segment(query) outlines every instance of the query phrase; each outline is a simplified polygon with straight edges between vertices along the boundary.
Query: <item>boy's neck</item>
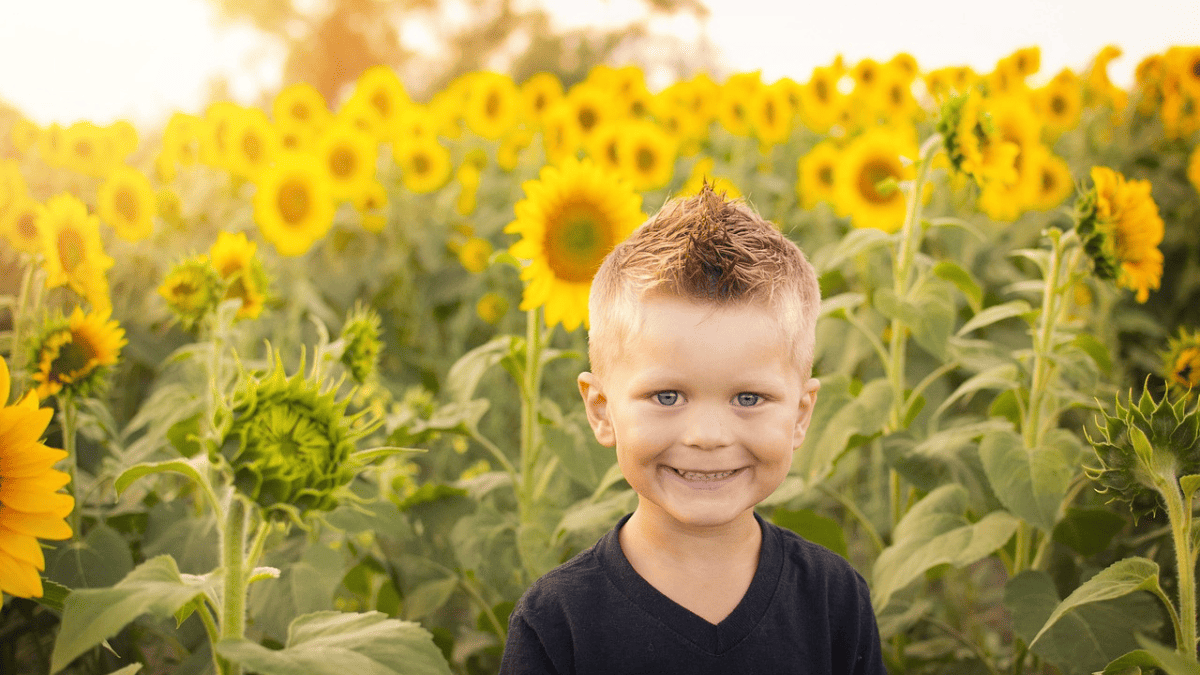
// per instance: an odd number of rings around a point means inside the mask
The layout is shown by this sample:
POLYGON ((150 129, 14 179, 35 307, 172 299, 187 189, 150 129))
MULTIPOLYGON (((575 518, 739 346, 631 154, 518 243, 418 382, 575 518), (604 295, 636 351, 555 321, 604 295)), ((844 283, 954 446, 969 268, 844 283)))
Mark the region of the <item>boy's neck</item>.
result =
POLYGON ((685 563, 702 563, 708 560, 727 565, 732 557, 757 560, 761 539, 761 529, 752 511, 747 511, 731 522, 715 526, 688 526, 657 512, 654 508, 645 508, 640 505, 621 529, 620 537, 623 550, 633 546, 636 555, 639 549, 685 563))

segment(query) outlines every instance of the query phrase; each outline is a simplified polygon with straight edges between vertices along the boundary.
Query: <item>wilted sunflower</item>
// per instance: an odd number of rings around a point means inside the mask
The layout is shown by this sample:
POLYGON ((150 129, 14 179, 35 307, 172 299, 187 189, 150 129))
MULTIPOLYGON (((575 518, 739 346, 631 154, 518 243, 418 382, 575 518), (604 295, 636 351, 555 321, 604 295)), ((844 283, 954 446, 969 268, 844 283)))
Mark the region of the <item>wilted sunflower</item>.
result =
POLYGON ((299 153, 281 153, 276 165, 263 174, 257 185, 257 191, 254 197, 254 217, 265 239, 274 245, 282 256, 297 256, 303 254, 317 241, 324 237, 331 227, 335 210, 326 173, 313 156, 299 153))
POLYGON ((522 112, 523 100, 517 87, 507 75, 489 72, 476 72, 470 77, 465 101, 464 116, 468 128, 480 136, 490 140, 497 140, 516 124, 522 112))
POLYGON ((835 181, 839 154, 839 150, 834 142, 827 140, 817 144, 805 155, 798 160, 798 176, 796 189, 803 208, 810 209, 822 201, 833 205, 835 198, 835 181))
POLYGON ((141 172, 127 166, 121 166, 110 172, 106 180, 99 189, 97 209, 101 218, 110 225, 121 238, 130 241, 139 241, 150 236, 153 232, 156 207, 156 197, 148 178, 141 172))
POLYGON ((635 191, 646 191, 661 188, 668 183, 673 175, 677 149, 672 138, 651 122, 638 120, 626 123, 622 125, 618 142, 617 159, 622 174, 629 179, 635 191))
MULTIPOLYGON (((114 265, 114 260, 105 253, 101 244, 98 217, 88 213, 87 207, 70 193, 60 193, 47 201, 39 215, 37 225, 42 241, 42 250, 45 256, 44 267, 47 273, 46 285, 51 288, 65 285, 88 298, 89 302, 96 306, 95 287, 97 275, 102 279, 105 272, 114 265)), ((107 282, 104 282, 104 294, 107 298, 107 282)))
POLYGON ((1090 171, 1094 187, 1079 197, 1076 203, 1076 228, 1088 253, 1092 258, 1097 277, 1116 280, 1118 285, 1135 291, 1137 302, 1146 302, 1150 290, 1159 288, 1164 258, 1158 247, 1164 237, 1164 225, 1151 194, 1151 183, 1146 180, 1128 180, 1121 174, 1107 167, 1097 166, 1090 171))
POLYGON ((1181 392, 1200 393, 1200 330, 1188 331, 1181 327, 1179 336, 1169 339, 1167 350, 1162 354, 1164 377, 1171 387, 1181 392))
POLYGON ((90 312, 86 314, 77 306, 69 318, 51 321, 43 329, 35 344, 31 361, 36 366, 32 376, 39 399, 66 391, 74 395, 85 396, 96 390, 110 366, 117 364, 121 349, 126 343, 124 330, 106 313, 90 312))
POLYGON ((315 143, 314 152, 324 168, 333 198, 341 200, 351 199, 365 188, 375 178, 379 144, 369 135, 356 127, 343 123, 335 123, 327 126, 315 143))
POLYGON ((840 155, 836 168, 834 186, 835 198, 834 207, 840 216, 850 216, 853 226, 861 228, 875 228, 890 232, 898 230, 903 224, 906 213, 906 196, 897 186, 889 189, 881 185, 890 179, 896 183, 913 179, 914 168, 902 158, 915 159, 918 149, 910 131, 874 127, 852 140, 840 155))
POLYGON ((587 304, 591 281, 605 255, 618 243, 626 238, 645 218, 640 208, 640 198, 624 180, 595 166, 590 160, 567 159, 561 166, 544 166, 538 179, 524 183, 525 198, 515 205, 516 219, 506 227, 506 232, 519 234, 521 238, 509 248, 514 257, 529 261, 522 270, 521 277, 527 282, 520 308, 527 311, 543 305, 547 325, 552 326, 561 323, 568 332, 587 322, 587 304))
POLYGON ((225 290, 225 283, 210 263, 207 256, 196 256, 177 263, 170 269, 157 290, 183 327, 190 330, 198 325, 215 310, 220 301, 225 290))
POLYGON ((48 447, 40 441, 53 415, 53 409, 39 407, 37 396, 31 392, 15 405, 7 405, 10 392, 10 374, 5 360, 0 356, 0 591, 16 597, 42 597, 43 589, 39 571, 46 567, 39 539, 62 540, 72 537, 72 530, 64 520, 74 507, 74 498, 58 491, 70 481, 66 473, 53 469, 54 464, 68 455, 65 451, 48 447))
POLYGON ((261 261, 256 257, 256 243, 250 242, 244 232, 233 233, 222 231, 210 249, 208 256, 211 265, 226 286, 222 300, 237 298, 242 302, 236 316, 241 319, 255 319, 262 311, 267 294, 269 282, 261 261))
POLYGON ((244 374, 228 413, 228 426, 223 445, 211 456, 214 461, 225 461, 233 469, 236 490, 255 501, 273 517, 298 516, 309 510, 329 510, 337 504, 337 491, 352 480, 358 469, 351 457, 358 439, 371 429, 357 423, 362 415, 346 416, 347 400, 337 401, 333 390, 322 392, 320 383, 304 377, 302 363, 299 372, 289 378, 280 359, 276 356, 274 368, 262 376, 244 374))
POLYGON ((436 191, 445 185, 451 177, 453 167, 449 151, 433 137, 413 138, 402 147, 394 149, 396 163, 401 167, 401 177, 405 187, 415 193, 422 194, 436 191))

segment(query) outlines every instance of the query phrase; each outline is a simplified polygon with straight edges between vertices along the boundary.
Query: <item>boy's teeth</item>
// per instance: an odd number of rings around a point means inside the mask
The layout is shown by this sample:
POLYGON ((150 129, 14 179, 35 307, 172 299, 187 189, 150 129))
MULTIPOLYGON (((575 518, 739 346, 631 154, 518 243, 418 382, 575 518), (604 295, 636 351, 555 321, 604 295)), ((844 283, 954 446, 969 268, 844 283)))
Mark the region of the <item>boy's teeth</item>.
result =
POLYGON ((676 473, 688 480, 697 481, 713 481, 722 479, 730 476, 736 472, 736 470, 732 470, 717 472, 700 472, 684 471, 677 469, 673 469, 676 473))

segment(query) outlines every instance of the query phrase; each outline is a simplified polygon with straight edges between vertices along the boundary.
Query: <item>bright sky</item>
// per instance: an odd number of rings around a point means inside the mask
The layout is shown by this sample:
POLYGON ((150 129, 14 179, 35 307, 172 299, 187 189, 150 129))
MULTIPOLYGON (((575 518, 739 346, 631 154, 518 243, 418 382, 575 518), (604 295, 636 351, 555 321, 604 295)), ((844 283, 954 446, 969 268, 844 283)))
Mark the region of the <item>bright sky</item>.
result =
MULTIPOLYGON (((1065 65, 1080 70, 1104 44, 1117 44, 1126 54, 1110 66, 1110 74, 1119 84, 1128 84, 1138 60, 1172 45, 1200 45, 1200 3, 1195 0, 1153 0, 1111 11, 1095 0, 1012 0, 973 4, 960 0, 703 0, 712 13, 703 28, 692 19, 654 20, 650 29, 690 38, 704 31, 731 70, 760 70, 768 81, 786 75, 804 81, 815 65, 828 63, 840 52, 851 63, 866 56, 884 60, 903 50, 913 54, 924 69, 964 63, 985 72, 1001 57, 1022 46, 1039 45, 1046 77, 1065 65)), ((205 98, 208 77, 220 73, 228 76, 235 99, 250 103, 260 90, 274 91, 283 54, 255 39, 251 28, 215 28, 212 6, 205 0, 0 0, 0 96, 37 122, 91 120, 104 124, 123 116, 144 124, 160 121, 173 110, 199 111, 205 98)), ((644 15, 640 0, 538 0, 565 26, 619 23, 644 15)))

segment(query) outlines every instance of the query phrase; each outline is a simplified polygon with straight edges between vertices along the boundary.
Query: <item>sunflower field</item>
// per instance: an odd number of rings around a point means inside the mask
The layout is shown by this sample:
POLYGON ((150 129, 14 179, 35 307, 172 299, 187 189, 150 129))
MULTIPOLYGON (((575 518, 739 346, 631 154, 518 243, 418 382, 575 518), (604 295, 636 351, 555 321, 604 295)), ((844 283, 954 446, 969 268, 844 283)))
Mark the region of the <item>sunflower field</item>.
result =
POLYGON ((571 86, 546 72, 519 83, 500 73, 469 72, 426 100, 414 100, 390 67, 366 69, 343 101, 327 101, 307 83, 288 85, 262 108, 217 101, 201 112, 175 112, 161 130, 83 122, 43 127, 15 114, 0 121, 0 673, 484 674, 497 671, 512 606, 531 581, 593 543, 636 503, 610 452, 592 438, 574 380, 586 366, 587 291, 602 257, 670 198, 697 192, 704 183, 749 203, 807 251, 823 286, 815 369, 823 388, 809 433, 784 484, 758 509, 763 516, 847 557, 869 582, 890 673, 1198 673, 1196 572, 1200 535, 1192 514, 1200 473, 1200 47, 1173 47, 1140 62, 1131 88, 1114 86, 1106 71, 1121 50, 1107 46, 1079 69, 1042 74, 1038 47, 1017 50, 983 74, 966 67, 925 70, 908 54, 817 67, 806 82, 698 74, 653 92, 639 67, 598 66, 571 86))

